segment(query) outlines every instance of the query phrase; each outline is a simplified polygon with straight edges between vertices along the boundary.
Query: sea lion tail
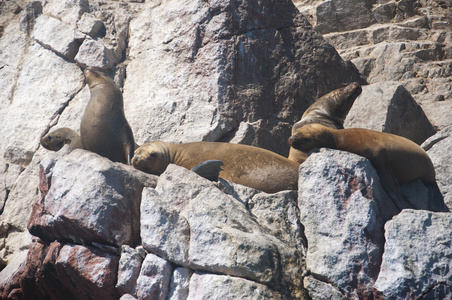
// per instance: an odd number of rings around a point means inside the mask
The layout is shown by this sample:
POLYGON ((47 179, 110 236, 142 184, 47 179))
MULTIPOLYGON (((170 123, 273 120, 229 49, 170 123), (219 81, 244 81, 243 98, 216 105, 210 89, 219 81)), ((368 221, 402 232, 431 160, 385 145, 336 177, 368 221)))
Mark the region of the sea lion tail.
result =
POLYGON ((450 210, 446 205, 444 201, 444 198, 436 182, 432 182, 434 183, 430 183, 426 184, 427 187, 429 191, 429 206, 430 210, 437 212, 450 212, 450 210))

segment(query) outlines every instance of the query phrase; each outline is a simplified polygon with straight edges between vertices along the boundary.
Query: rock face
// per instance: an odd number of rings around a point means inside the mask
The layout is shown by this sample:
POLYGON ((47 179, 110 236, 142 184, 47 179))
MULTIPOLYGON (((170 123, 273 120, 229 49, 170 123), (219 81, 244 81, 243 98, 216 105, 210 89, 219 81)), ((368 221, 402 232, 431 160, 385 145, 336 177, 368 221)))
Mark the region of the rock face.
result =
MULTIPOLYGON (((126 115, 138 143, 159 139, 171 142, 226 141, 256 145, 287 156, 290 128, 316 98, 352 81, 369 82, 346 121, 349 127, 359 126, 400 134, 421 143, 432 135, 423 145, 436 166, 438 183, 447 204, 452 209, 450 155, 451 151, 450 120, 450 15, 439 1, 297 1, 307 20, 289 0, 242 1, 238 0, 204 1, 167 0, 163 1, 7 1, 0 3, 0 198, 0 299, 262 299, 387 298, 450 297, 452 282, 449 270, 451 214, 397 209, 384 192, 370 162, 354 155, 328 150, 314 151, 300 170, 299 192, 289 191, 267 194, 222 180, 215 184, 187 170, 171 165, 159 179, 81 149, 73 151, 65 147, 56 154, 39 147, 39 138, 54 127, 70 127, 78 132, 82 114, 90 95, 81 71, 87 66, 96 66, 109 74, 123 91, 126 115), (340 56, 327 40, 339 50, 340 56)), ((428 201, 424 186, 418 181, 400 188, 412 204, 428 201)))
POLYGON ((452 207, 452 178, 447 174, 451 174, 452 170, 452 163, 451 165, 450 160, 452 153, 452 126, 450 126, 436 134, 425 141, 421 146, 426 150, 430 157, 432 161, 436 171, 437 175, 437 179, 438 185, 440 189, 444 196, 445 203, 450 207, 452 207))
MULTIPOLYGON (((452 18, 450 10, 451 2, 447 1, 424 0, 420 1, 394 1, 324 0, 309 1, 303 0, 294 0, 295 4, 304 15, 309 19, 315 30, 323 34, 327 39, 338 51, 344 60, 350 60, 359 70, 369 84, 384 84, 389 81, 397 81, 409 91, 418 104, 422 107, 433 126, 439 129, 452 125, 452 119, 449 113, 452 109, 452 18)), ((362 96, 366 95, 363 90, 362 96)))

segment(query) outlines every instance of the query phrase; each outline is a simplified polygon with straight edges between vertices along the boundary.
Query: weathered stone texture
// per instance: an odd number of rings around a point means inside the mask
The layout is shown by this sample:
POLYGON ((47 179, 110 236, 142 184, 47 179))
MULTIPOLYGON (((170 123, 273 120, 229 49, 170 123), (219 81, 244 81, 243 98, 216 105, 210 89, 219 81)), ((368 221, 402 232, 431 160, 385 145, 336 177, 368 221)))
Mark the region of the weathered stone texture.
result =
POLYGON ((385 225, 385 250, 379 275, 374 287, 387 299, 409 299, 421 297, 427 299, 448 299, 452 297, 452 277, 451 262, 452 252, 451 247, 452 237, 449 230, 444 229, 452 227, 452 215, 448 213, 433 213, 424 211, 405 210, 385 225))
POLYGON ((393 208, 378 180, 372 180, 378 176, 369 161, 353 154, 334 150, 323 150, 318 153, 312 153, 300 168, 298 205, 300 209, 300 219, 304 227, 308 245, 308 250, 306 256, 306 265, 313 277, 330 284, 341 292, 347 299, 368 298, 372 296, 372 288, 377 278, 384 244, 382 214, 388 215, 397 211, 393 208))
POLYGON ((33 215, 30 219, 28 226, 31 233, 45 240, 70 240, 75 243, 100 243, 120 246, 124 244, 135 245, 139 239, 139 204, 142 189, 148 181, 152 181, 153 177, 127 166, 117 163, 113 163, 107 159, 81 149, 77 149, 57 160, 47 159, 42 161, 43 167, 42 172, 49 176, 50 187, 46 196, 33 204, 33 215), (70 168, 71 172, 67 172, 70 168))
POLYGON ((68 127, 78 131, 82 114, 90 96, 81 71, 88 65, 103 69, 123 91, 126 115, 138 143, 159 139, 176 143, 194 141, 226 141, 249 144, 287 154, 290 128, 318 97, 352 81, 369 82, 350 113, 348 126, 357 126, 401 134, 420 143, 439 129, 445 129, 423 143, 437 170, 438 183, 448 205, 452 207, 450 156, 451 66, 452 53, 450 15, 443 1, 373 1, 344 0, 294 1, 306 17, 302 16, 290 0, 146 1, 51 0, 47 1, 8 0, 0 2, 0 251, 0 298, 13 299, 298 299, 403 297, 450 298, 450 214, 400 209, 407 208, 428 209, 428 191, 419 180, 401 187, 404 200, 396 204, 386 195, 371 164, 363 158, 327 149, 312 153, 301 169, 300 190, 268 194, 222 180, 213 183, 185 169, 171 165, 159 179, 80 149, 51 153, 39 147, 39 138, 54 127, 68 127), (416 266, 406 270, 399 266, 416 266))
POLYGON ((329 42, 336 47, 344 60, 350 60, 370 84, 379 83, 383 85, 388 81, 397 81, 405 87, 422 107, 432 124, 439 129, 452 125, 452 119, 448 113, 452 108, 452 81, 451 76, 452 42, 452 17, 450 11, 450 1, 423 0, 419 1, 380 1, 372 0, 368 1, 352 0, 318 0, 314 1, 294 0, 295 4, 307 17, 316 30, 325 35, 329 42))

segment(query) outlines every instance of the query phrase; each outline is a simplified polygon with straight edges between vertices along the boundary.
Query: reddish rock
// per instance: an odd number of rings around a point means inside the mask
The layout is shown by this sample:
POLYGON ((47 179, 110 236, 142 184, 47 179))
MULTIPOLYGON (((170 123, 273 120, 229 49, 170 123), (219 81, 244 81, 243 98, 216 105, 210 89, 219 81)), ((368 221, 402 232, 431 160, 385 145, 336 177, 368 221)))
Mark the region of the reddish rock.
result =
POLYGON ((94 248, 70 244, 66 245, 56 242, 48 244, 41 241, 35 241, 30 246, 26 262, 17 271, 8 284, 0 286, 0 298, 5 299, 98 299, 119 299, 115 287, 119 257, 106 253, 94 248))

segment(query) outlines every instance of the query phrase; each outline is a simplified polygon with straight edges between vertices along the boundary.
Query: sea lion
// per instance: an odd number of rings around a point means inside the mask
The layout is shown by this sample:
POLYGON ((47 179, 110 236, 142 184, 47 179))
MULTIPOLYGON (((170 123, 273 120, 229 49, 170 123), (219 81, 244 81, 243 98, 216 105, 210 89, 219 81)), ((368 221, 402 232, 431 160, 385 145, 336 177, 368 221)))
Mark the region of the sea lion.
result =
POLYGON ((43 136, 40 141, 42 146, 47 149, 53 151, 59 151, 66 143, 73 149, 82 148, 82 145, 80 135, 75 131, 69 128, 64 127, 55 130, 43 136))
MULTIPOLYGON (((324 125, 331 128, 339 129, 343 129, 343 123, 355 100, 361 93, 362 89, 359 83, 355 82, 343 88, 337 89, 323 96, 313 103, 303 114, 301 120, 294 124, 292 128, 292 135, 296 133, 297 129, 307 124, 316 123, 324 125)), ((291 146, 289 153, 288 159, 301 163, 307 158, 307 153, 293 148, 291 146)))
POLYGON ((178 145, 159 141, 147 143, 136 149, 132 161, 132 165, 139 170, 156 175, 162 174, 170 163, 191 169, 196 165, 207 160, 219 160, 224 164, 223 168, 219 176, 224 179, 269 193, 273 193, 284 190, 297 190, 298 186, 298 174, 299 164, 268 150, 260 148, 239 144, 212 142, 198 142, 182 144, 178 145))
POLYGON ((398 183, 404 183, 419 179, 428 187, 432 187, 436 191, 430 207, 435 211, 448 211, 438 187, 436 181, 435 169, 427 153, 417 144, 403 137, 392 134, 359 128, 339 129, 332 129, 320 124, 309 124, 297 129, 296 133, 289 138, 289 144, 293 147, 302 151, 307 152, 315 148, 319 148, 323 147, 351 152, 369 159, 379 175, 383 187, 396 204, 401 208, 399 204, 402 199, 398 189, 398 183))
POLYGON ((132 131, 125 117, 123 103, 122 93, 111 78, 99 71, 89 67, 84 70, 85 79, 90 89, 91 96, 81 120, 80 131, 82 146, 87 150, 91 151, 108 158, 113 161, 125 163, 130 165, 132 155, 135 148, 135 143, 132 131))

